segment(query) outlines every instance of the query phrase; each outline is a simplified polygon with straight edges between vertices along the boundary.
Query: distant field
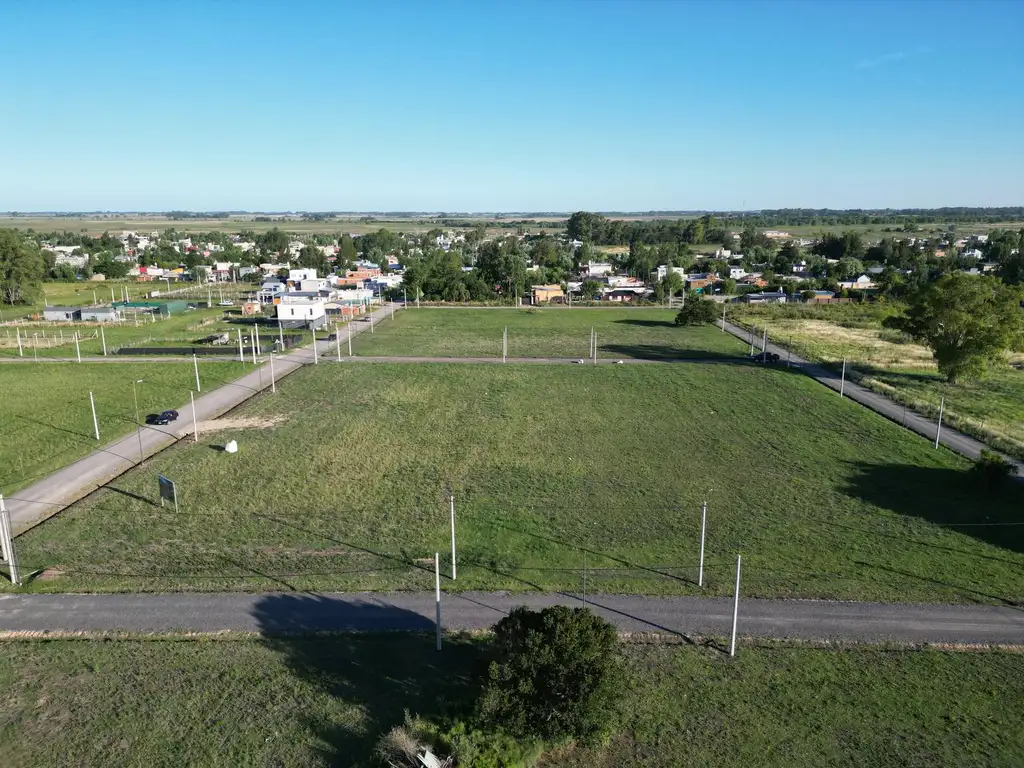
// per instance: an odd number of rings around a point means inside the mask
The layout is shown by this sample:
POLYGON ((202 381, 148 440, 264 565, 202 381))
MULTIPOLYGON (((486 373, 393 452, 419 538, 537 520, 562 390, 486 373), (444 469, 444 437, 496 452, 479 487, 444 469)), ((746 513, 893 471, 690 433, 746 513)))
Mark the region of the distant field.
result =
MULTIPOLYGON (((188 401, 190 391, 195 388, 194 369, 190 361, 177 364, 104 363, 100 364, 53 363, 39 365, 15 363, 0 364, 0 422, 3 438, 0 442, 0 492, 9 496, 17 490, 95 450, 98 446, 130 432, 136 427, 132 380, 144 379, 137 387, 140 415, 177 407, 188 401), (102 443, 95 442, 88 392, 93 390, 102 443)), ((205 362, 199 367, 203 388, 210 388, 232 380, 244 372, 240 363, 205 362)))
MULTIPOLYGON (((731 304, 728 311, 733 319, 763 327, 767 325, 770 339, 791 347, 796 353, 813 360, 840 365, 846 358, 848 374, 862 382, 925 415, 935 419, 941 402, 944 402, 944 421, 1014 455, 1024 458, 1024 371, 1005 365, 997 365, 981 380, 950 385, 938 372, 930 350, 881 327, 881 317, 895 308, 852 305, 830 305, 814 307, 746 307, 731 304)), ((1024 359, 1024 355, 1014 354, 1010 359, 1016 363, 1024 359)))
POLYGON ((733 337, 715 328, 680 329, 674 325, 675 311, 656 308, 492 309, 420 308, 411 307, 376 328, 373 334, 362 334, 353 342, 355 354, 370 356, 402 356, 501 357, 503 332, 508 328, 508 356, 515 357, 589 358, 591 327, 597 335, 599 359, 622 358, 666 359, 675 358, 726 358, 743 356, 746 348, 733 337))
MULTIPOLYGON (((635 366, 480 365, 332 363, 308 367, 287 377, 275 395, 264 393, 234 412, 221 430, 166 451, 114 483, 121 492, 101 491, 19 538, 20 557, 26 569, 50 568, 54 577, 31 584, 34 590, 378 590, 431 588, 428 558, 448 550, 448 488, 456 497, 460 562, 457 589, 580 590, 585 572, 589 591, 695 594, 700 504, 709 501, 707 595, 730 594, 735 553, 744 554, 744 593, 750 596, 997 602, 1024 598, 1024 541, 1021 537, 1018 490, 988 495, 966 470, 971 464, 791 371, 725 362, 635 366), (183 498, 180 515, 158 508, 154 478, 158 472, 177 481, 183 498), (236 456, 215 450, 230 438, 239 441, 236 456)), ((126 408, 123 384, 117 402, 126 408)))
MULTIPOLYGON (((449 638, 439 654, 430 636, 391 633, 319 637, 262 638, 0 641, 0 763, 12 766, 86 765, 101 754, 104 766, 239 765, 322 766, 372 766, 376 740, 403 720, 405 710, 437 722, 467 714, 474 700, 486 648, 482 639, 449 638)), ((1007 767, 1024 764, 1024 712, 1018 697, 1024 683, 1024 655, 1008 653, 954 653, 871 649, 829 650, 786 647, 742 648, 734 660, 707 648, 627 644, 621 649, 627 680, 619 707, 619 724, 608 746, 597 750, 570 748, 551 751, 541 763, 545 768, 643 765, 658 768, 720 765, 813 768, 826 765, 1007 767)), ((258 609, 272 615, 274 597, 258 609)))
MULTIPOLYGON (((182 232, 217 232, 236 233, 246 229, 258 233, 277 228, 298 234, 333 233, 365 234, 385 229, 401 232, 423 233, 442 226, 439 222, 426 219, 383 219, 368 221, 341 218, 327 221, 306 221, 290 219, 278 219, 271 221, 255 221, 243 218, 222 219, 218 218, 173 220, 159 217, 18 217, 0 216, 0 228, 33 229, 40 232, 67 231, 96 236, 104 232, 119 233, 124 230, 142 232, 161 232, 169 228, 182 232)), ((466 228, 481 220, 494 232, 515 232, 498 226, 499 220, 482 218, 467 221, 466 228)), ((527 230, 533 232, 555 232, 560 230, 527 225, 527 230)), ((537 218, 529 221, 554 221, 549 218, 537 218)), ((506 223, 515 219, 504 219, 506 223)))

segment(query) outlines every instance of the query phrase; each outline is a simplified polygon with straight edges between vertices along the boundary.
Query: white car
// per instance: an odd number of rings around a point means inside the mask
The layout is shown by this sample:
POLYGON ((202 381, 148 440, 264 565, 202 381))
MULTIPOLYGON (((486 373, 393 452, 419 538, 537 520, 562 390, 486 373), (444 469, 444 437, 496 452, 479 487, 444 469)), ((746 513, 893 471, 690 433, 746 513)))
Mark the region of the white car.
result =
POLYGON ((229 300, 225 300, 218 302, 218 306, 226 307, 231 306, 233 306, 233 302, 229 300))

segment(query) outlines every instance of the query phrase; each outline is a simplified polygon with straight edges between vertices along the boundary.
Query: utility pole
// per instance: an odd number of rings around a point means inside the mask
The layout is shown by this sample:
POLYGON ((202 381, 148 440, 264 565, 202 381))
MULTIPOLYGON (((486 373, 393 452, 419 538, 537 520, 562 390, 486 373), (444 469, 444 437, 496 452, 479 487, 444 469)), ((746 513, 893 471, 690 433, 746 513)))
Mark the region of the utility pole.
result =
POLYGON ((240 328, 237 329, 238 335, 239 359, 240 362, 245 362, 243 344, 242 336, 242 332, 240 328))
POLYGON ((736 635, 737 631, 738 609, 740 586, 741 562, 741 555, 737 555, 736 574, 734 601, 734 606, 731 637, 730 648, 730 657, 734 657, 735 653, 736 635))
POLYGON ((937 449, 939 446, 941 432, 943 411, 944 409, 944 396, 940 400, 940 406, 938 418, 938 422, 934 447, 937 449))
POLYGON ((5 506, 2 494, 0 494, 0 552, 9 569, 11 582, 16 586, 21 586, 21 581, 16 560, 9 514, 5 506))
POLYGON ((312 332, 313 334, 313 343, 312 345, 313 349, 314 363, 318 365, 318 354, 317 345, 316 332, 315 327, 312 332))
POLYGON ((502 358, 503 363, 505 363, 507 358, 507 327, 505 327, 503 333, 502 358))
POLYGON ((351 357, 353 356, 352 347, 352 320, 350 320, 346 328, 347 341, 348 347, 348 356, 351 357))
POLYGON ((24 357, 23 351, 20 333, 20 328, 16 328, 17 342, 18 347, 19 357, 24 357))
POLYGON ((135 412, 137 428, 137 434, 139 445, 140 456, 139 463, 141 464, 144 456, 141 432, 141 424, 138 403, 136 383, 141 383, 145 380, 133 380, 133 395, 135 407, 135 412))
POLYGON ((283 327, 283 326, 280 320, 278 322, 279 334, 279 338, 282 354, 284 351, 283 327))
POLYGON ((190 392, 190 396, 193 419, 194 427, 194 440, 197 444, 199 440, 198 429, 198 424, 196 411, 194 397, 194 392, 190 392))
POLYGON ((75 344, 76 348, 76 352, 77 362, 80 363, 82 362, 81 358, 79 341, 78 332, 76 331, 74 335, 75 344))
POLYGON ((93 392, 90 390, 89 395, 92 418, 94 426, 94 431, 96 440, 99 441, 100 439, 100 435, 98 427, 98 422, 94 402, 93 392))
POLYGON ((195 353, 193 354, 194 368, 195 377, 196 385, 196 391, 201 392, 200 378, 198 368, 197 357, 195 353))
POLYGON ((844 395, 845 383, 846 357, 845 359, 844 357, 842 365, 841 382, 840 395, 841 399, 844 395))
POLYGON ((763 330, 762 352, 767 352, 766 344, 767 346, 767 327, 765 326, 763 330))
POLYGON ((455 519, 454 496, 450 495, 450 502, 451 536, 451 553, 452 581, 456 580, 456 554, 455 531, 455 519))
POLYGON ((753 357, 754 353, 754 337, 756 329, 756 326, 752 325, 750 331, 750 356, 753 357))
POLYGON ((252 331, 251 329, 250 339, 252 347, 252 356, 253 364, 257 366, 257 348, 255 331, 254 327, 252 331))
POLYGON ((105 334, 103 326, 101 324, 100 328, 100 332, 103 356, 107 356, 107 350, 105 342, 105 334))
POLYGON ((276 393, 276 386, 274 368, 274 354, 272 351, 270 354, 270 363, 271 383, 272 393, 276 393))
POLYGON ((440 587, 439 564, 439 553, 435 552, 435 590, 436 612, 436 648, 439 652, 441 649, 441 598, 440 587))
POLYGON ((335 325, 336 331, 335 330, 336 341, 337 361, 340 362, 342 361, 341 349, 340 340, 340 333, 335 325))
POLYGON ((700 540, 699 561, 698 584, 699 588, 703 586, 703 579, 705 552, 705 537, 706 529, 707 503, 705 500, 702 507, 700 540))
POLYGON ((724 333, 726 329, 726 305, 723 301, 722 324, 722 332, 724 333))

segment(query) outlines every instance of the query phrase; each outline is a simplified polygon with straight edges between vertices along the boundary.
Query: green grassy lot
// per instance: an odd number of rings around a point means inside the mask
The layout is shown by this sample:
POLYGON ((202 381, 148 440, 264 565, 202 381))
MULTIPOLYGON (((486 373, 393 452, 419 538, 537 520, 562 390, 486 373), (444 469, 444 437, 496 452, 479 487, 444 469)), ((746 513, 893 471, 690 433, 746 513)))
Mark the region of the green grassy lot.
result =
POLYGON ((372 334, 362 334, 352 342, 356 355, 379 356, 404 356, 501 357, 503 329, 508 328, 508 356, 515 357, 589 358, 591 328, 596 329, 599 358, 644 358, 651 359, 736 357, 744 354, 745 347, 734 338, 712 327, 681 330, 673 325, 676 312, 660 308, 491 309, 409 308, 377 326, 372 334))
POLYGON ((731 362, 636 366, 332 364, 305 368, 231 415, 247 421, 163 453, 115 483, 120 490, 97 493, 18 539, 25 569, 51 568, 63 574, 31 585, 36 590, 427 589, 433 584, 427 559, 448 549, 448 487, 456 496, 460 561, 457 589, 580 590, 585 567, 590 591, 695 594, 700 504, 709 499, 707 594, 731 594, 735 553, 744 553, 744 593, 753 596, 996 602, 1024 598, 1024 546, 1017 494, 984 495, 963 461, 794 372, 731 362), (179 482, 181 514, 159 509, 154 478, 158 472, 179 482), (235 437, 241 452, 231 456, 215 449, 235 437))
MULTIPOLYGON (((984 379, 951 385, 937 371, 930 350, 882 327, 882 318, 898 309, 891 305, 849 305, 749 307, 730 304, 729 313, 733 320, 768 328, 769 337, 808 359, 838 365, 847 360, 847 373, 854 379, 931 418, 936 418, 940 403, 944 401, 944 422, 1012 455, 1024 459, 1024 372, 1006 364, 995 365, 984 379)), ((1024 356, 1015 353, 1010 360, 1020 362, 1024 356)))
MULTIPOLYGON (((91 764, 99 754, 105 766, 233 765, 373 765, 372 749, 380 735, 402 722, 404 710, 440 722, 465 712, 471 706, 485 649, 484 641, 450 638, 441 654, 434 651, 432 636, 393 633, 323 637, 183 639, 3 641, 0 657, 0 762, 13 767, 91 764)), ((1019 766, 1024 759, 1024 710, 1018 704, 1024 678, 1024 655, 864 649, 838 651, 784 647, 742 648, 735 660, 701 647, 627 645, 622 648, 628 682, 623 691, 619 725, 609 744, 598 751, 564 747, 546 755, 543 766, 691 766, 748 765, 816 768, 825 765, 920 766, 1019 766)))
POLYGON ((43 294, 32 303, 11 305, 0 303, 0 322, 24 318, 43 311, 44 306, 75 306, 91 304, 97 301, 101 303, 110 303, 112 287, 116 296, 120 301, 122 287, 127 287, 132 300, 144 298, 147 293, 154 289, 154 284, 117 281, 99 282, 78 281, 73 283, 57 282, 46 282, 42 284, 43 294))
MULTIPOLYGON (((3 438, 0 442, 0 492, 9 495, 46 474, 62 467, 135 428, 135 417, 132 380, 145 379, 137 388, 141 415, 179 406, 189 400, 189 391, 195 389, 193 364, 189 361, 180 363, 118 363, 88 364, 66 363, 32 364, 10 363, 0 365, 0 422, 3 438), (89 391, 93 390, 102 443, 95 442, 89 399, 89 391)), ((200 362, 200 377, 204 389, 211 389, 242 374, 244 369, 238 363, 200 362)))

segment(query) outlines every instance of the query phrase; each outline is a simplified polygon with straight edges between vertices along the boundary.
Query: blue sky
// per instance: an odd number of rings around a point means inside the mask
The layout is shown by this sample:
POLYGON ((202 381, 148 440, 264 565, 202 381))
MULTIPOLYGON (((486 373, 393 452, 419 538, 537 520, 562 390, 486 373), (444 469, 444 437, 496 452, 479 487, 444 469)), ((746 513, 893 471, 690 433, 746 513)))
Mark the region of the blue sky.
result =
POLYGON ((3 3, 0 12, 0 210, 371 210, 530 211, 1023 205, 1024 199, 1024 2, 791 3, 585 2, 452 3, 228 2, 94 2, 3 3))

